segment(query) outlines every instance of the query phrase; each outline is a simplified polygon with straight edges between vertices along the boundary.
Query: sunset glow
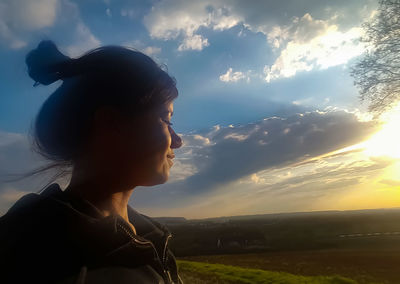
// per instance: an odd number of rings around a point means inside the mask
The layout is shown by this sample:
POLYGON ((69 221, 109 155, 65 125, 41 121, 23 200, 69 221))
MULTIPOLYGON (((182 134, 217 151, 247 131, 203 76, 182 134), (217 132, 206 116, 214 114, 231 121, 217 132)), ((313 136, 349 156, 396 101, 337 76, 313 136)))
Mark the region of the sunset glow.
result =
POLYGON ((370 156, 385 156, 398 159, 400 158, 400 106, 398 106, 390 111, 382 115, 382 119, 383 123, 382 129, 372 136, 369 140, 364 143, 365 153, 370 156))

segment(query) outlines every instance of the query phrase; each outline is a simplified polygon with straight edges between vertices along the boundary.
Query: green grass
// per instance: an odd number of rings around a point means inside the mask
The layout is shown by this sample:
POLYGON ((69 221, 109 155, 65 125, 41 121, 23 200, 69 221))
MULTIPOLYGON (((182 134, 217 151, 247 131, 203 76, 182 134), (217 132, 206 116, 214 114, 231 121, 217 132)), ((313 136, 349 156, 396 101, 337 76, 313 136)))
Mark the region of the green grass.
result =
POLYGON ((339 276, 301 276, 283 272, 276 272, 257 269, 251 269, 234 266, 219 264, 214 264, 181 260, 177 260, 179 273, 183 279, 184 283, 197 284, 203 283, 226 284, 266 284, 270 283, 287 284, 356 284, 357 282, 353 280, 339 276))

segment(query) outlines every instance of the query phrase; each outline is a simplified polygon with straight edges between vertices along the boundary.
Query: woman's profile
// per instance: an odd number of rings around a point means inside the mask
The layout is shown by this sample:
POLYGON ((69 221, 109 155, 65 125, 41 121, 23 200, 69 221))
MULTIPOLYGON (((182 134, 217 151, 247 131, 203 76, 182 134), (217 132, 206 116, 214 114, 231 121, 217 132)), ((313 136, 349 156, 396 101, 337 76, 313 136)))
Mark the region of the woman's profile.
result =
POLYGON ((29 74, 36 84, 48 85, 62 79, 62 84, 51 94, 41 107, 34 124, 34 145, 42 155, 57 165, 70 166, 73 171, 68 185, 63 191, 58 183, 51 183, 40 193, 30 193, 19 199, 0 220, 0 225, 1 283, 183 283, 178 274, 175 258, 169 247, 169 241, 172 236, 168 228, 149 217, 139 213, 127 203, 135 187, 161 184, 167 181, 173 164, 174 150, 182 145, 182 141, 172 128, 173 101, 178 95, 175 80, 149 57, 140 52, 120 46, 108 46, 97 48, 75 59, 63 55, 52 41, 43 41, 25 57, 29 74))

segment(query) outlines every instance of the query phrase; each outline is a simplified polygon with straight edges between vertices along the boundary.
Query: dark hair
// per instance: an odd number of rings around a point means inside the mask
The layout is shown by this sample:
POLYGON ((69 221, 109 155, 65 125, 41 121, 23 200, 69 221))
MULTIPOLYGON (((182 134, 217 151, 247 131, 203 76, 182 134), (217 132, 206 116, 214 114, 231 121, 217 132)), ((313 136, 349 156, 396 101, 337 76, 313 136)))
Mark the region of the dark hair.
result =
MULTIPOLYGON (((76 158, 84 151, 86 142, 91 128, 91 120, 96 109, 102 106, 111 106, 126 114, 133 115, 148 111, 152 108, 175 99, 179 95, 176 86, 176 80, 165 71, 148 56, 136 50, 120 46, 108 46, 100 47, 90 51, 78 58, 73 59, 63 55, 52 41, 41 41, 37 48, 29 52, 26 57, 29 75, 35 82, 34 87, 40 84, 48 85, 58 80, 63 80, 61 86, 49 96, 42 106, 35 120, 33 132, 33 150, 53 162, 46 166, 41 167, 22 176, 24 178, 54 168, 72 167, 76 158)), ((69 172, 64 170, 57 173, 46 186, 56 179, 69 172)))

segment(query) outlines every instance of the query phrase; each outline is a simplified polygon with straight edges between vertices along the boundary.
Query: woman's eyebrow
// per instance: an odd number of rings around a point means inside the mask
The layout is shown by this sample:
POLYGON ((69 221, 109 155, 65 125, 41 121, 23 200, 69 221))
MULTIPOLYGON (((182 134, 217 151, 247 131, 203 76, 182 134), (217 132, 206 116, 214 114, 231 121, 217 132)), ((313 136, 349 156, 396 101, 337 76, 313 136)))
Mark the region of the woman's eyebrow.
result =
POLYGON ((164 111, 162 112, 163 116, 165 113, 166 115, 171 114, 169 115, 173 116, 173 110, 172 112, 170 111, 164 111))

